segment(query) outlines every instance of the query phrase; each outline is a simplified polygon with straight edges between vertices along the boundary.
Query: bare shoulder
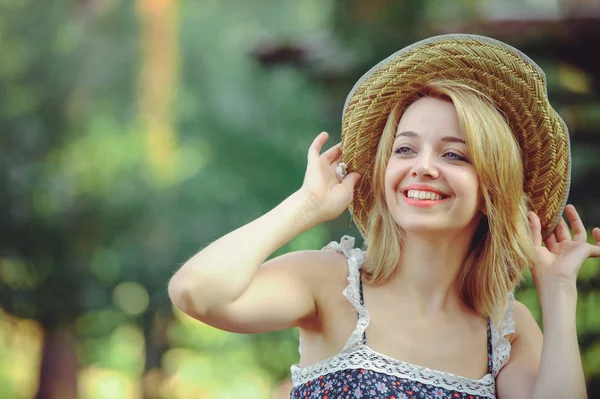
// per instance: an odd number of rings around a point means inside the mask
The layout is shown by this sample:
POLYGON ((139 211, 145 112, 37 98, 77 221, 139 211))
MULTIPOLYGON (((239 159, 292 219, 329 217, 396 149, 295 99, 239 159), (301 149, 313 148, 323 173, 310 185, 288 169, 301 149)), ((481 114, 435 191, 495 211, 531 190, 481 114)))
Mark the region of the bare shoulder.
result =
POLYGON ((259 269, 248 287, 241 296, 231 303, 196 317, 200 320, 222 330, 240 333, 259 333, 295 327, 314 329, 320 325, 318 310, 319 299, 333 280, 339 278, 345 263, 345 255, 330 251, 295 251, 274 258, 264 263, 259 269))
POLYGON ((333 280, 339 279, 341 275, 347 275, 347 259, 344 254, 331 250, 305 250, 290 252, 265 262, 261 268, 269 269, 273 268, 284 269, 291 275, 309 284, 310 288, 316 288, 333 280))
POLYGON ((530 338, 532 339, 541 338, 541 332, 538 325, 529 308, 521 302, 515 299, 514 304, 514 312, 513 314, 515 326, 515 333, 513 334, 512 341, 521 338, 527 339, 530 338))
POLYGON ((515 328, 515 332, 508 337, 511 343, 510 356, 508 362, 500 371, 496 379, 497 397, 500 399, 528 398, 533 389, 538 373, 541 356, 543 340, 542 333, 530 310, 522 303, 515 300, 513 313, 515 328))

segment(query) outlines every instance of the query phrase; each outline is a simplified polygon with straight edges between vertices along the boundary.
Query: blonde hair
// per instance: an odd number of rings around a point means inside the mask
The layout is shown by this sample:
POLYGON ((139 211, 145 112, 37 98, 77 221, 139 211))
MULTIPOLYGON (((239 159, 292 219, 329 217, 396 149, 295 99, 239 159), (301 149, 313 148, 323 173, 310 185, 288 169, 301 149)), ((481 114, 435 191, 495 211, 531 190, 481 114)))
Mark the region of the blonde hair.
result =
POLYGON ((378 147, 373 172, 374 205, 370 211, 365 233, 365 243, 369 253, 365 280, 375 283, 382 283, 390 279, 397 269, 402 249, 403 232, 392 217, 386 206, 384 177, 398 123, 404 111, 421 97, 433 97, 452 102, 456 109, 461 128, 466 138, 470 159, 479 179, 479 185, 487 213, 481 220, 474 237, 470 252, 458 275, 460 293, 464 302, 481 315, 498 322, 506 307, 509 293, 513 291, 522 279, 522 273, 533 263, 533 248, 529 233, 528 216, 528 201, 523 189, 524 169, 519 146, 507 122, 490 99, 471 87, 455 81, 433 81, 405 93, 395 106, 389 116, 378 147))

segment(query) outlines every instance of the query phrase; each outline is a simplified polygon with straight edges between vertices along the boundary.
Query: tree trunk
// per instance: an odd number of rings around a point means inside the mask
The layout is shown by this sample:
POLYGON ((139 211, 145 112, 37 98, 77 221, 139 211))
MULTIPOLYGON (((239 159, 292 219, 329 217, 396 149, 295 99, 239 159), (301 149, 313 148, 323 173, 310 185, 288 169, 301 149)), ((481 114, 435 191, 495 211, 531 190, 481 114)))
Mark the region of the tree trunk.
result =
POLYGON ((176 145, 176 140, 173 122, 173 102, 175 97, 178 80, 178 64, 179 60, 177 31, 178 17, 178 1, 168 0, 137 0, 137 9, 141 24, 140 32, 141 54, 140 79, 138 100, 139 115, 147 136, 147 153, 149 164, 153 170, 155 178, 163 182, 169 182, 172 177, 174 162, 173 156, 176 145))
POLYGON ((51 330, 45 331, 41 359, 39 379, 39 388, 35 399, 76 399, 78 391, 77 381, 79 365, 75 349, 75 337, 71 330, 66 329, 51 330))
POLYGON ((149 399, 158 399, 160 396, 160 387, 164 381, 165 377, 162 367, 162 358, 165 352, 169 349, 168 334, 168 328, 172 320, 172 315, 153 310, 151 306, 144 316, 144 326, 143 326, 145 341, 145 363, 143 381, 143 386, 144 398, 149 399))

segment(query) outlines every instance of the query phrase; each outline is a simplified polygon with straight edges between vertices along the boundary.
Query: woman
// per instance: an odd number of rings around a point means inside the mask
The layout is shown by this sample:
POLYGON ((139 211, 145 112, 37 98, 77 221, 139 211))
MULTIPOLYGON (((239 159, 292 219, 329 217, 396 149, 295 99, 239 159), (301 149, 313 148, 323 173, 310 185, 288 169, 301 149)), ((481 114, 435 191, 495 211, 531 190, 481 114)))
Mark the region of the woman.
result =
MULTIPOLYGON (((566 126, 547 101, 544 73, 523 54, 501 42, 471 34, 434 37, 397 52, 365 74, 353 88, 344 107, 342 143, 320 154, 328 134, 319 134, 309 149, 307 171, 301 188, 264 216, 220 238, 189 260, 170 281, 169 292, 174 304, 192 317, 221 329, 241 333, 257 333, 299 326, 302 356, 299 365, 292 366, 292 397, 365 398, 580 398, 586 395, 575 326, 576 276, 585 258, 600 256, 600 246, 587 244, 585 229, 573 206, 565 209, 574 234, 572 238, 562 215, 568 191, 570 164, 566 126), (366 252, 353 248, 353 238, 345 237, 324 251, 293 252, 263 263, 272 253, 300 233, 340 215, 348 206, 366 242, 366 252), (526 268, 531 268, 540 297, 544 319, 545 338, 528 310, 511 295, 526 268)), ((593 231, 594 239, 600 243, 600 228, 593 231)))

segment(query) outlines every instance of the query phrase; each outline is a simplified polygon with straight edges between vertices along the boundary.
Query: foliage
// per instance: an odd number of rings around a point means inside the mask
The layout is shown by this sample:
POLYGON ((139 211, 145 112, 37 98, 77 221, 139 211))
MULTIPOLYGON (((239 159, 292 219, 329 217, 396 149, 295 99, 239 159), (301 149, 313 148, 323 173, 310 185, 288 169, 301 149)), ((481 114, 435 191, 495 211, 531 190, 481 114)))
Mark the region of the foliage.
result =
MULTIPOLYGON (((26 340, 14 342, 20 353, 35 354, 43 333, 71 329, 78 339, 73 344, 81 364, 82 396, 93 397, 139 396, 155 387, 154 395, 199 396, 212 394, 222 397, 240 392, 264 398, 275 384, 287 378, 290 364, 297 362, 297 331, 284 331, 255 336, 231 335, 193 321, 172 310, 165 291, 170 276, 187 258, 214 239, 266 212, 298 187, 303 176, 307 146, 322 129, 332 133, 332 145, 339 137, 340 113, 345 94, 363 70, 400 47, 437 31, 440 23, 471 22, 481 17, 476 1, 458 1, 450 14, 440 11, 444 1, 369 2, 365 0, 284 2, 278 0, 234 1, 129 2, 0 0, 0 238, 0 307, 19 319, 0 315, 0 345, 21 330, 26 340), (157 32, 163 37, 148 49, 143 44, 157 32), (171 20, 154 8, 170 4, 171 20), (168 39, 169 28, 177 33, 172 43, 168 39)), ((544 53, 542 60, 559 107, 579 126, 594 130, 600 122, 594 107, 598 77, 576 68, 567 68, 554 54, 544 53), (569 101, 575 91, 579 102, 569 101)), ((582 271, 579 328, 588 378, 600 375, 597 262, 590 261, 582 271)), ((600 223, 597 207, 581 188, 598 174, 597 146, 577 139, 573 133, 575 205, 583 204, 583 213, 590 222, 600 223)), ((335 221, 305 232, 276 253, 318 247, 345 234, 358 235, 347 214, 335 221)), ((11 355, 0 346, 0 396, 21 394, 29 397, 35 388, 23 389, 23 378, 11 372, 11 359, 16 358, 35 375, 39 372, 23 356, 11 355)), ((527 283, 518 295, 540 319, 535 291, 527 283)))

